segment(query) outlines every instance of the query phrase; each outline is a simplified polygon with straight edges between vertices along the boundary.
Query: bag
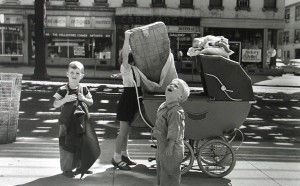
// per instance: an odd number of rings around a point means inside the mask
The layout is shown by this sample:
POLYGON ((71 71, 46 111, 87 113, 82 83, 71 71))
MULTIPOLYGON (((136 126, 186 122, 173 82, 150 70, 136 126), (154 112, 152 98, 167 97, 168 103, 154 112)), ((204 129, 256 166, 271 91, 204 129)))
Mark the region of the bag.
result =
POLYGON ((167 28, 163 22, 156 22, 151 24, 144 26, 131 29, 132 32, 130 36, 130 40, 129 40, 132 53, 134 58, 135 64, 140 71, 151 81, 159 83, 160 81, 161 72, 169 56, 170 50, 170 41, 168 35, 167 28))

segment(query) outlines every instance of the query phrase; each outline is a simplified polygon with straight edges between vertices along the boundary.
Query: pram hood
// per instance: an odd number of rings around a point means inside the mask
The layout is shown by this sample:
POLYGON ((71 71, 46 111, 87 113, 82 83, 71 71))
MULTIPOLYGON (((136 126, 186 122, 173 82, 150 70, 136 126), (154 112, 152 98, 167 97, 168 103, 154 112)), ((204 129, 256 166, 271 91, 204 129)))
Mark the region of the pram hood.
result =
POLYGON ((198 63, 200 61, 200 68, 201 72, 200 73, 203 85, 204 92, 207 96, 212 97, 216 100, 229 101, 255 101, 253 92, 251 79, 242 68, 239 63, 236 62, 218 55, 200 55, 195 57, 198 63))

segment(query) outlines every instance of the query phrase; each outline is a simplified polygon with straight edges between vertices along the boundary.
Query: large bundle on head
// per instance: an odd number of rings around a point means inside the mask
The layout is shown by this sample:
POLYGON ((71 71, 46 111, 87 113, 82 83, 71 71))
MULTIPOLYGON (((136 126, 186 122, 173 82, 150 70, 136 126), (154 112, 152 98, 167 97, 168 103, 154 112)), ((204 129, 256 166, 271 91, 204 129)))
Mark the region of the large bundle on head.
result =
POLYGON ((148 79, 154 82, 159 83, 160 81, 161 73, 164 66, 168 59, 170 51, 170 41, 168 35, 167 28, 163 22, 157 22, 144 26, 135 28, 131 30, 132 32, 130 36, 130 45, 136 66, 148 79))
POLYGON ((206 35, 208 36, 198 38, 194 38, 192 47, 190 48, 187 54, 190 56, 194 56, 202 54, 209 55, 220 55, 224 57, 229 58, 230 55, 234 53, 233 51, 229 49, 228 39, 222 36, 218 36, 206 35))

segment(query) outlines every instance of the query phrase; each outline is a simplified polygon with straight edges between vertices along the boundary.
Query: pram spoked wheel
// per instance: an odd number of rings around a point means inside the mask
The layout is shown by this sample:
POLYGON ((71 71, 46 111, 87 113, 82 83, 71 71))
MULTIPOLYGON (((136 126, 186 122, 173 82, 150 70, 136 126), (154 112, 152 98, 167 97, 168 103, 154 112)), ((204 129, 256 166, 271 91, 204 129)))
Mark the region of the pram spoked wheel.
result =
POLYGON ((206 142, 201 146, 198 152, 197 157, 197 161, 199 166, 202 171, 202 172, 211 177, 223 177, 227 175, 232 171, 234 167, 236 162, 236 158, 235 153, 230 145, 226 142, 222 140, 217 139, 213 139, 206 142))
POLYGON ((189 141, 184 140, 184 154, 183 159, 181 165, 181 175, 183 175, 189 171, 192 167, 194 162, 195 157, 193 149, 189 143, 187 142, 189 141))

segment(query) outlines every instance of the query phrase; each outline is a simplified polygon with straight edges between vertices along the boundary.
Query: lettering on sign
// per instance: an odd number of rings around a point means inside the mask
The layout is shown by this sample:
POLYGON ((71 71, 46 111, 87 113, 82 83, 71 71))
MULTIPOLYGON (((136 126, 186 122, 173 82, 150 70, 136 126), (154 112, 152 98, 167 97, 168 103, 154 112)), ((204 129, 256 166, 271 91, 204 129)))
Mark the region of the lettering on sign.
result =
POLYGON ((48 16, 46 22, 47 26, 52 27, 66 27, 66 17, 60 16, 48 16))
POLYGON ((261 49, 242 49, 242 62, 261 62, 261 49))
POLYGON ((112 22, 111 18, 107 17, 96 17, 95 20, 95 27, 100 28, 110 28, 112 26, 112 22))
POLYGON ((23 22, 23 17, 21 16, 15 16, 5 15, 5 23, 16 24, 22 24, 23 22))
POLYGON ((70 26, 73 27, 89 27, 91 26, 91 22, 89 17, 71 17, 70 26))
POLYGON ((75 38, 91 38, 95 37, 93 38, 102 37, 109 38, 112 36, 109 34, 102 34, 86 33, 88 34, 80 33, 52 33, 46 32, 46 36, 49 37, 61 37, 68 38, 66 37, 75 38))

